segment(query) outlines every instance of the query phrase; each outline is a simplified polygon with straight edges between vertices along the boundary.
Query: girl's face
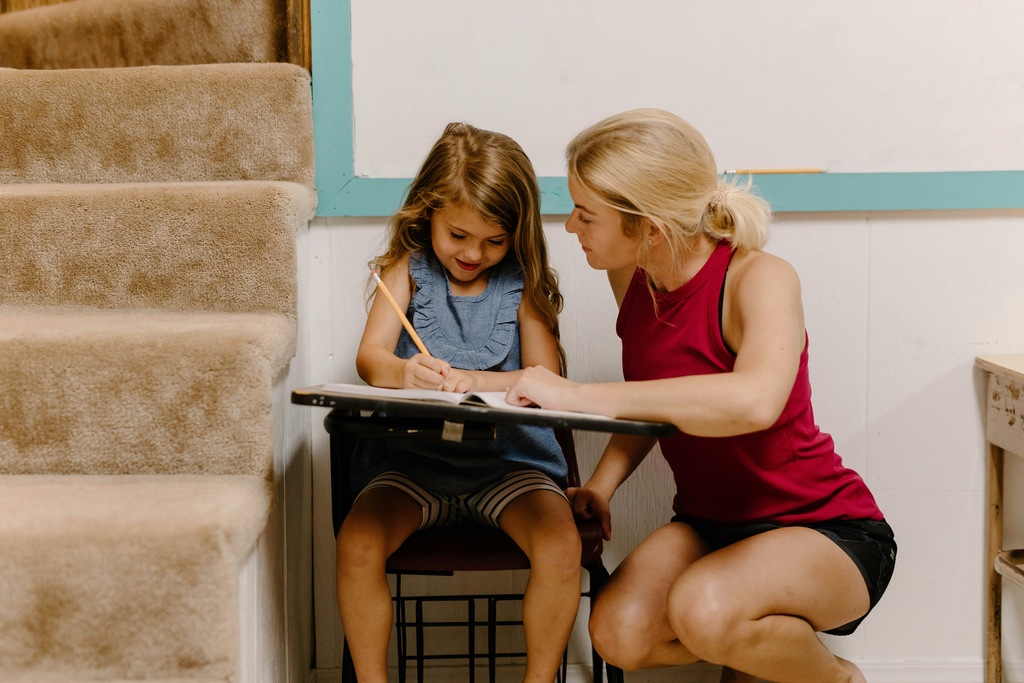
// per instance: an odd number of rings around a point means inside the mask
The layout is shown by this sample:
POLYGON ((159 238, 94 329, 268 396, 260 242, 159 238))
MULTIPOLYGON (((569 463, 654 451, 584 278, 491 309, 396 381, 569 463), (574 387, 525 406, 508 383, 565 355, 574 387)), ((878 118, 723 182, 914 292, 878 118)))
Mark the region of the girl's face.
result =
POLYGON ((431 240, 434 253, 447 272, 454 291, 464 295, 481 293, 486 286, 488 270, 503 260, 511 246, 511 238, 504 229, 484 220, 476 210, 460 206, 449 206, 433 212, 431 219, 431 240))
POLYGON ((567 220, 565 226, 568 233, 576 235, 591 267, 600 270, 613 270, 636 265, 638 252, 637 239, 626 236, 623 230, 620 213, 599 201, 595 195, 581 187, 570 178, 568 182, 569 192, 573 200, 575 208, 567 220))

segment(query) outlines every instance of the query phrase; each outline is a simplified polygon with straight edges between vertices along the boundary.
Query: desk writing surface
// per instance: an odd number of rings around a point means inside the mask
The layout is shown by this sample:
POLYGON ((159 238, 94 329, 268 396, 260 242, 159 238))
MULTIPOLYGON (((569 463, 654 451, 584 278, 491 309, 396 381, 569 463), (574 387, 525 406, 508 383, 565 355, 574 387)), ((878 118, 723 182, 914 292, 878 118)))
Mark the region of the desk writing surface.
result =
POLYGON ((292 391, 292 403, 312 406, 363 411, 387 411, 388 416, 403 417, 422 417, 437 418, 454 422, 481 422, 509 424, 520 424, 591 431, 656 436, 669 436, 677 432, 673 425, 666 423, 619 419, 595 416, 581 413, 577 416, 563 413, 553 416, 540 411, 506 411, 478 405, 454 404, 427 401, 344 394, 317 385, 292 391))

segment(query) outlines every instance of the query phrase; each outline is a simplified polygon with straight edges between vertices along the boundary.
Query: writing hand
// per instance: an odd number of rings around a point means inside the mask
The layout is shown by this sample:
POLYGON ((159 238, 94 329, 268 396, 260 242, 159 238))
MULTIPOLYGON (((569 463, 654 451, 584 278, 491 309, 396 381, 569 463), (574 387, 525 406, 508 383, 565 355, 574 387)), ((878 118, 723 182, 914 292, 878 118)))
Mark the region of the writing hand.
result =
POLYGON ((403 369, 403 388, 424 389, 441 389, 452 369, 450 365, 444 361, 426 354, 418 353, 407 360, 403 369))
POLYGON ((477 384, 476 377, 471 373, 467 371, 455 368, 451 368, 441 389, 445 391, 456 393, 463 393, 473 391, 477 389, 477 384))
POLYGON ((570 487, 566 492, 575 517, 584 520, 597 520, 601 526, 602 536, 606 541, 611 539, 611 521, 609 501, 587 487, 570 487))

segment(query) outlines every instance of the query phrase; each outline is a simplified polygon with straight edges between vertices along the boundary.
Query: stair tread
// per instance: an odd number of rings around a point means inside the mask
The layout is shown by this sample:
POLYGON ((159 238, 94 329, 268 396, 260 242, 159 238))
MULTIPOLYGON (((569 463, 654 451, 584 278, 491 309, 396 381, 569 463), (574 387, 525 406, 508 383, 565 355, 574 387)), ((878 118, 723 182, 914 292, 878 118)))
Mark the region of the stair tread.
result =
POLYGON ((154 64, 188 64, 222 62, 276 62, 285 59, 285 18, 282 4, 273 0, 237 0, 225 3, 196 0, 79 0, 73 3, 59 3, 0 15, 0 64, 17 68, 71 68, 126 67, 154 64))
POLYGON ((313 216, 316 193, 302 185, 275 181, 225 181, 197 183, 103 184, 44 184, 0 185, 0 300, 0 304, 72 304, 119 308, 163 308, 177 310, 276 311, 296 316, 295 235, 313 216))
POLYGON ((216 528, 230 533, 231 544, 240 553, 248 551, 262 527, 270 504, 269 485, 258 477, 242 475, 34 475, 0 475, 0 545, 7 545, 40 534, 50 537, 57 535, 80 536, 125 534, 135 537, 161 537, 168 533, 216 528))
POLYGON ((294 354, 295 346, 294 321, 284 314, 268 312, 172 311, 156 309, 105 309, 82 306, 0 305, 0 345, 49 344, 69 344, 79 349, 119 343, 118 353, 146 352, 147 348, 166 346, 187 346, 193 353, 224 353, 227 345, 246 350, 256 348, 277 370, 283 367, 294 354))
POLYGON ((315 173, 310 74, 296 65, 277 63, 238 63, 95 69, 0 69, 0 111, 33 112, 9 119, 0 140, 0 183, 42 182, 75 183, 205 181, 228 180, 276 180, 296 182, 314 188, 315 173))
POLYGON ((271 479, 274 439, 270 413, 274 380, 283 370, 295 347, 295 323, 283 314, 222 313, 104 310, 66 307, 0 307, 0 451, 0 474, 249 474, 271 479))
POLYGON ((0 660, 0 680, 74 680, 76 673, 89 672, 91 679, 226 679, 236 670, 238 653, 238 575, 265 525, 270 504, 268 483, 258 477, 208 476, 29 476, 0 476, 0 660))

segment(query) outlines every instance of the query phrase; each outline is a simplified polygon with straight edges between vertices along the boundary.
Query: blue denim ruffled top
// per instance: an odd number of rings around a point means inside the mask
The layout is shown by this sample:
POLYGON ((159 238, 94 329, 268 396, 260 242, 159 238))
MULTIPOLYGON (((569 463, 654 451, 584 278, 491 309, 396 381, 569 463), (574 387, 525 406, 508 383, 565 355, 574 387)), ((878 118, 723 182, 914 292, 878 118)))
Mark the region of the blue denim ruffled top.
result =
MULTIPOLYGON (((420 252, 410 255, 409 268, 416 286, 407 314, 430 353, 459 369, 489 371, 513 371, 521 368, 518 312, 523 290, 523 273, 511 256, 490 270, 486 291, 476 296, 453 296, 446 271, 431 252, 420 252)), ((469 441, 461 443, 430 439, 401 440, 369 439, 358 442, 352 461, 353 490, 359 490, 375 476, 386 471, 401 472, 433 492, 450 495, 470 493, 512 472, 526 469, 544 472, 562 487, 566 485, 567 467, 551 428, 499 424, 495 441, 469 441)), ((406 359, 419 352, 404 329, 396 347, 396 355, 406 359)))

